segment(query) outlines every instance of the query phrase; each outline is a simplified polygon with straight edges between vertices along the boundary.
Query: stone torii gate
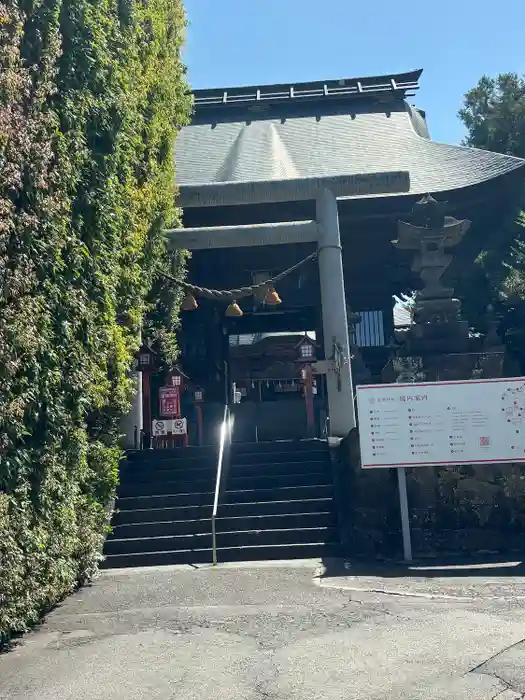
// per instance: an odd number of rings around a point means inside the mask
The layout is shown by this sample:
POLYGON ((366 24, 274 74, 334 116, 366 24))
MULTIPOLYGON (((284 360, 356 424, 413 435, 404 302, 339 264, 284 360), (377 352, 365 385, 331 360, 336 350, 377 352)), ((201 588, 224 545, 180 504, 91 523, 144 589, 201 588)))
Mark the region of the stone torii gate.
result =
POLYGON ((195 250, 312 242, 317 244, 325 357, 331 361, 327 374, 327 386, 329 417, 329 434, 334 437, 344 437, 356 426, 345 291, 337 199, 344 198, 399 194, 408 192, 410 188, 409 172, 404 171, 357 175, 248 182, 184 185, 180 187, 178 204, 183 208, 245 205, 308 200, 316 200, 316 220, 220 227, 208 227, 165 230, 168 248, 195 250))

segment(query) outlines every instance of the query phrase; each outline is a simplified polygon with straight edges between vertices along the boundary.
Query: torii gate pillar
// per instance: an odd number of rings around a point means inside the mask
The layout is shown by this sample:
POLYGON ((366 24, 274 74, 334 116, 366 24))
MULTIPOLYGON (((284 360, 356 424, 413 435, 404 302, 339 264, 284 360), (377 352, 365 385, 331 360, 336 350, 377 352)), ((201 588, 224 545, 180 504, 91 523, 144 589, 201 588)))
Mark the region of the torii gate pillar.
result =
POLYGON ((316 201, 319 251, 318 255, 325 357, 334 360, 333 367, 327 374, 327 388, 329 415, 329 435, 335 437, 345 437, 356 426, 353 387, 351 371, 350 350, 341 244, 337 203, 336 198, 331 190, 325 188, 319 195, 316 201))

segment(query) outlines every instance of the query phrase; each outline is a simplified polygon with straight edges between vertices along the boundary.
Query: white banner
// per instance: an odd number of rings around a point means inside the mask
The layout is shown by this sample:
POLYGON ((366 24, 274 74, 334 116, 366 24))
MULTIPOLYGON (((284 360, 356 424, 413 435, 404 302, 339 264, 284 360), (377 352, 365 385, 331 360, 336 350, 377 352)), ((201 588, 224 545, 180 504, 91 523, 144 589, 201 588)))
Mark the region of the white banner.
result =
POLYGON ((171 422, 170 420, 153 420, 152 427, 152 432, 153 436, 162 436, 168 434, 168 427, 171 422))
POLYGON ((167 436, 168 434, 179 435, 183 435, 187 434, 187 418, 181 418, 179 419, 166 419, 168 420, 158 419, 152 421, 152 432, 153 436, 167 436))
POLYGON ((366 469, 398 467, 443 466, 513 462, 525 462, 525 378, 521 378, 424 383, 373 385, 362 385, 357 388, 357 399, 362 467, 366 469))
POLYGON ((186 418, 182 418, 178 419, 174 419, 171 421, 172 425, 171 432, 175 435, 185 435, 187 432, 187 422, 186 418))

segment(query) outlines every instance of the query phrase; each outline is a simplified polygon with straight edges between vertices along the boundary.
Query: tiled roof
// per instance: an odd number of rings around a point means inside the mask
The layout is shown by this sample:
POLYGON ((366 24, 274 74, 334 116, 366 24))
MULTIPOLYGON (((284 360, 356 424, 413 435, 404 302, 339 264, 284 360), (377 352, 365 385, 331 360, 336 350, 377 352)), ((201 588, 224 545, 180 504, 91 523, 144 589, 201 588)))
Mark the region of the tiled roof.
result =
POLYGON ((395 76, 292 85, 197 91, 196 96, 196 112, 193 124, 182 129, 176 144, 177 181, 181 188, 182 200, 199 186, 252 182, 256 183, 392 172, 409 172, 410 186, 404 194, 438 193, 475 185, 523 167, 524 160, 500 154, 430 141, 424 112, 408 105, 404 98, 408 89, 417 89, 420 71, 395 76))
POLYGON ((276 118, 242 121, 196 124, 183 128, 176 145, 177 181, 181 186, 220 183, 248 182, 363 174, 392 171, 408 171, 410 175, 410 194, 421 194, 464 188, 505 174, 525 165, 524 160, 495 153, 434 142, 420 135, 423 130, 420 115, 416 116, 418 132, 410 108, 401 101, 401 108, 388 112, 378 110, 351 114, 339 113, 322 116, 302 116, 283 120, 276 118))

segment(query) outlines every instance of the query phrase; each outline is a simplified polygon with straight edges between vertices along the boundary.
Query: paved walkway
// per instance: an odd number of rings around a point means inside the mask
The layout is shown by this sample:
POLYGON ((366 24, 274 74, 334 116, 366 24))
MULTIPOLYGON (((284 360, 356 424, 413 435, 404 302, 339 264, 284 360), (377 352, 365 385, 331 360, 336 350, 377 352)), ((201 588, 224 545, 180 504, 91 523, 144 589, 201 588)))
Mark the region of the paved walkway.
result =
POLYGON ((221 566, 217 569, 181 567, 105 572, 100 579, 64 602, 39 630, 26 636, 20 645, 0 658, 0 699, 8 700, 162 700, 174 698, 188 700, 343 700, 450 699, 457 700, 516 700, 525 694, 525 587, 519 567, 453 570, 370 570, 339 567, 323 577, 318 561, 275 565, 221 566))

